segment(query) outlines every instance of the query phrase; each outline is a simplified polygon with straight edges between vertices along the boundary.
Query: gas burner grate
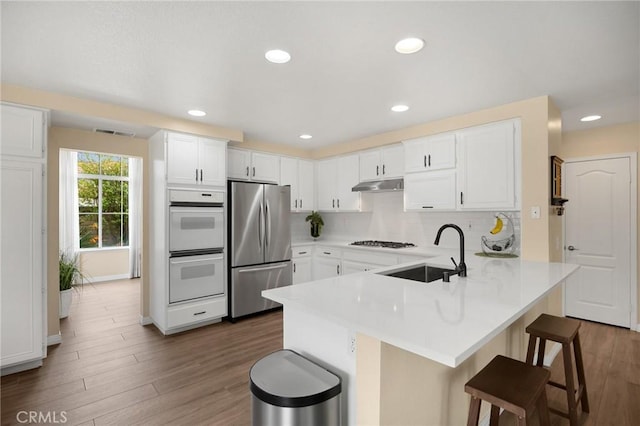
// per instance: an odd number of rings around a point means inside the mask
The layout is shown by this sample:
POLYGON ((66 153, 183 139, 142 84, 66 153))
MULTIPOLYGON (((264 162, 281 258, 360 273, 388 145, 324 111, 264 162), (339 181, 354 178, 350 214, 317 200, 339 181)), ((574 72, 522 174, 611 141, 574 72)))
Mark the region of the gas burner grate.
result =
POLYGON ((356 241, 349 244, 351 245, 358 246, 375 247, 392 248, 396 249, 398 248, 402 248, 415 247, 415 244, 411 243, 399 242, 386 241, 370 240, 365 240, 361 241, 356 241))

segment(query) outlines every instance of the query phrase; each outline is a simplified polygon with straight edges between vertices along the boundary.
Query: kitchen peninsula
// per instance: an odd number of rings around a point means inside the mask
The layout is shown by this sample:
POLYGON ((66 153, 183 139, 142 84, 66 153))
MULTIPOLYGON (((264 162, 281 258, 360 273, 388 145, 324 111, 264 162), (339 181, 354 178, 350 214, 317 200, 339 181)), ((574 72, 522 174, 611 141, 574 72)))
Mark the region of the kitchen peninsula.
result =
POLYGON ((382 275, 412 265, 425 264, 451 268, 449 251, 443 250, 422 260, 386 268, 311 282, 262 292, 263 296, 284 304, 284 347, 295 350, 343 376, 343 424, 427 424, 432 425, 465 424, 469 400, 464 393, 464 383, 498 353, 523 360, 526 341, 524 326, 547 309, 547 296, 561 288, 559 284, 578 269, 577 265, 526 261, 519 259, 481 258, 467 252, 468 278, 453 276, 449 283, 438 281, 426 283, 382 275))

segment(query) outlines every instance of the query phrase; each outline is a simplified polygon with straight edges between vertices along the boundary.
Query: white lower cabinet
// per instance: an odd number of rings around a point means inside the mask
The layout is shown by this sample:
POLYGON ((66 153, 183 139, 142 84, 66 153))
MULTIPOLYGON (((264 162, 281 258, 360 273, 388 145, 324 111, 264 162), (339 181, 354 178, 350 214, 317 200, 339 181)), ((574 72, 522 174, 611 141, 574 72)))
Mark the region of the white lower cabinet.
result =
POLYGON ((370 264, 366 263, 358 262, 343 260, 342 263, 343 275, 347 275, 349 274, 367 271, 381 267, 378 265, 370 264))
POLYGON ((341 268, 341 250, 331 247, 321 246, 317 246, 315 250, 313 266, 313 279, 317 280, 326 278, 330 278, 342 275, 341 268))
POLYGON ((298 284, 312 280, 312 254, 313 246, 299 246, 292 248, 292 259, 293 281, 293 285, 298 284))
POLYGON ((226 315, 227 309, 227 298, 216 298, 174 306, 169 306, 167 313, 167 325, 169 329, 176 328, 195 323, 220 317, 226 315))

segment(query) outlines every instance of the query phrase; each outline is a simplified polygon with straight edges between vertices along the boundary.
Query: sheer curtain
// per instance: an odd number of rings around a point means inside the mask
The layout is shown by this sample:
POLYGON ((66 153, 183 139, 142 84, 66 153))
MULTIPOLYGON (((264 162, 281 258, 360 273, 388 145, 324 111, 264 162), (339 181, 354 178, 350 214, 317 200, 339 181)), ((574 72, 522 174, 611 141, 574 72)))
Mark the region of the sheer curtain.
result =
POLYGON ((59 155, 59 249, 69 255, 74 256, 78 253, 79 247, 79 222, 78 199, 77 177, 78 173, 77 166, 77 152, 61 149, 59 155))
POLYGON ((136 278, 141 276, 141 244, 142 222, 142 159, 138 158, 129 158, 129 219, 129 252, 130 278, 136 278))

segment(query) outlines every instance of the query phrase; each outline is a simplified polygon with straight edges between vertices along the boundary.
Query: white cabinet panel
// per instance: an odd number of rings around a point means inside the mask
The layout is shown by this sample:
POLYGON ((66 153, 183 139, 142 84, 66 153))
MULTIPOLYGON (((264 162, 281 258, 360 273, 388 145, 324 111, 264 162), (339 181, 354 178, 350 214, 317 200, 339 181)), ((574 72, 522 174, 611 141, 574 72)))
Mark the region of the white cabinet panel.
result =
POLYGON ((251 179, 256 181, 278 183, 279 181, 279 156, 256 152, 251 152, 251 179))
POLYGON ((371 150, 359 154, 360 168, 360 181, 366 181, 377 180, 381 179, 381 173, 382 173, 380 165, 381 163, 381 154, 380 150, 371 150))
POLYGON ((455 133, 445 133, 443 134, 420 138, 404 141, 405 172, 409 173, 452 168, 456 167, 456 137, 455 133))
POLYGON ((291 189, 291 211, 311 211, 314 207, 314 165, 312 161, 298 159, 287 157, 280 157, 280 185, 290 185, 291 189))
POLYGON ((199 152, 198 156, 202 173, 200 183, 204 185, 215 186, 224 186, 226 183, 226 143, 218 141, 199 138, 199 152))
POLYGON ((43 209, 43 164, 36 162, 3 161, 1 165, 1 202, 3 207, 1 218, 1 279, 0 283, 1 295, 1 356, 0 363, 2 367, 40 359, 44 356, 43 295, 44 272, 43 241, 44 218, 43 209))
POLYGON ((341 265, 340 259, 332 258, 326 258, 320 257, 315 259, 314 258, 313 272, 313 276, 314 280, 317 280, 334 277, 341 275, 340 271, 341 265))
POLYGON ((233 179, 246 180, 250 179, 250 168, 251 158, 250 151, 229 148, 227 151, 228 161, 227 159, 228 171, 228 177, 233 179))
POLYGON ((1 111, 2 125, 0 126, 1 132, 1 148, 0 153, 5 156, 10 155, 35 158, 44 158, 45 141, 46 137, 45 132, 46 123, 44 111, 2 104, 1 111))
POLYGON ((337 177, 337 161, 333 159, 319 161, 316 165, 317 169, 317 209, 323 211, 332 211, 336 209, 336 192, 338 175, 337 177))
POLYGON ((312 275, 311 262, 312 258, 309 256, 298 258, 292 259, 293 269, 293 285, 298 284, 312 280, 312 275))
POLYGON ((336 206, 339 211, 358 211, 360 207, 360 193, 351 191, 353 190, 351 189, 359 183, 359 159, 357 155, 349 155, 351 156, 338 157, 337 201, 336 206))
POLYGON ((458 145, 460 162, 459 173, 459 201, 461 209, 507 209, 516 207, 515 196, 515 141, 516 123, 508 121, 470 128, 459 133, 460 140, 458 145))
POLYGON ((456 209, 456 169, 447 170, 406 174, 405 178, 404 201, 405 211, 415 210, 419 210, 423 211, 441 209, 456 209))

